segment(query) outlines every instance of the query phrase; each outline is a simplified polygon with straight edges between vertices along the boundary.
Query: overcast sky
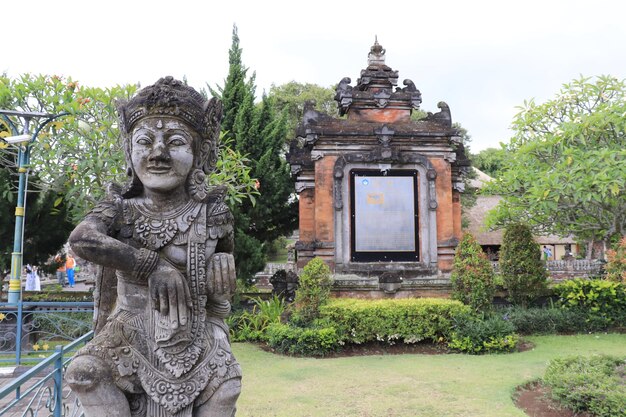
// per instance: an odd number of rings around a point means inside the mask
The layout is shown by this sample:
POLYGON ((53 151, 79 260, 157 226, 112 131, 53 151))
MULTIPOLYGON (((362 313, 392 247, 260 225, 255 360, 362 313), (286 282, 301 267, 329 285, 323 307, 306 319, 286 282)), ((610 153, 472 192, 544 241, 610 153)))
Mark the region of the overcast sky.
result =
POLYGON ((347 75, 354 86, 376 35, 386 51, 386 63, 399 73, 399 84, 406 78, 412 79, 422 94, 424 111, 438 111, 436 103, 443 100, 450 105, 453 121, 460 122, 472 136, 471 149, 475 152, 508 141, 511 133, 508 129, 518 105, 531 98, 544 101, 554 96, 563 84, 581 76, 610 75, 626 79, 626 3, 622 0, 554 0, 492 1, 482 0, 380 1, 328 0, 306 1, 181 0, 171 1, 133 1, 9 0, 2 2, 0 71, 14 77, 25 72, 70 76, 84 85, 104 87, 139 82, 143 87, 166 75, 187 79, 196 88, 223 83, 228 71, 228 56, 233 24, 238 26, 244 64, 257 73, 257 92, 291 81, 331 86, 347 75))

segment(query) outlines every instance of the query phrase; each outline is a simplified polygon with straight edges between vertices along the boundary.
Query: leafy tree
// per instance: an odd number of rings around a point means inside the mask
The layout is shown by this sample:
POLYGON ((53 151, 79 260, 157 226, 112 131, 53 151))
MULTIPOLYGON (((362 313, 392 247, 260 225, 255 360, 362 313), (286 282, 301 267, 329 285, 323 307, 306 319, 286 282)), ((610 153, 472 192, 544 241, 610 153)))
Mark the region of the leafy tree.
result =
POLYGON ((500 272, 511 302, 516 305, 526 306, 546 291, 548 275, 544 263, 541 259, 541 251, 539 245, 535 242, 530 228, 526 224, 515 223, 509 225, 505 231, 500 252, 499 262, 500 272))
MULTIPOLYGON (((24 244, 23 264, 43 265, 49 257, 58 251, 64 244, 74 225, 69 219, 67 206, 62 204, 54 205, 58 195, 51 191, 42 192, 37 185, 38 181, 36 177, 30 176, 29 181, 29 191, 27 195, 25 209, 24 244)), ((0 236, 6 237, 0 244, 0 272, 10 268, 11 253, 13 252, 13 239, 15 228, 15 202, 12 191, 6 195, 12 198, 0 198, 0 236)), ((16 177, 6 168, 0 167, 0 182, 15 187, 16 177)))
POLYGON ((284 145, 287 132, 286 117, 278 111, 272 98, 263 95, 261 102, 255 104, 255 93, 254 74, 247 80, 247 69, 242 64, 237 27, 233 27, 232 44, 229 53, 229 72, 224 88, 211 89, 211 93, 222 98, 224 105, 224 121, 222 127, 224 135, 231 139, 229 147, 249 159, 250 177, 256 179, 258 194, 256 198, 238 201, 232 207, 235 217, 235 258, 239 277, 249 282, 254 274, 265 266, 267 244, 294 229, 297 216, 296 201, 292 198, 293 188, 289 167, 284 157, 284 145))
POLYGON ((472 154, 470 158, 474 167, 485 173, 493 178, 498 178, 504 167, 505 160, 507 157, 507 152, 505 149, 491 148, 487 148, 476 154, 472 154))
POLYGON ((284 112, 287 118, 287 138, 293 138, 298 124, 302 121, 306 102, 315 102, 315 109, 334 117, 339 117, 338 107, 336 101, 334 100, 335 92, 333 87, 322 87, 318 85, 309 83, 304 84, 294 81, 277 86, 272 84, 269 93, 269 97, 273 99, 278 110, 284 112))
POLYGON ((486 311, 491 308, 493 299, 495 292, 494 273, 490 262, 473 235, 469 233, 465 233, 460 243, 457 247, 451 276, 452 292, 452 298, 462 302, 470 306, 475 312, 486 311))
POLYGON ((488 225, 495 227, 518 221, 525 221, 537 232, 561 235, 574 234, 579 238, 607 241, 614 234, 626 235, 626 150, 624 143, 626 136, 626 86, 624 81, 608 76, 602 76, 595 78, 581 78, 563 86, 555 98, 539 105, 532 100, 524 104, 513 122, 514 136, 506 147, 507 156, 501 176, 488 187, 488 191, 502 196, 503 200, 488 218, 488 225))
MULTIPOLYGON (((82 87, 70 78, 25 74, 15 79, 0 76, 0 108, 56 114, 64 112, 70 113, 43 127, 31 148, 31 161, 25 221, 24 248, 24 263, 42 264, 50 254, 55 253, 65 242, 75 223, 104 195, 107 182, 125 182, 125 160, 119 139, 115 100, 130 98, 138 87, 129 85, 103 89, 82 87)), ((13 240, 7 238, 13 235, 17 165, 15 147, 0 145, 0 192, 3 198, 0 208, 0 236, 7 236, 0 248, 0 269, 8 267, 13 240)), ((209 183, 227 185, 229 202, 240 202, 253 193, 255 181, 250 176, 247 161, 239 152, 222 145, 216 171, 209 176, 209 183)), ((0 119, 0 135, 9 136, 9 124, 0 119)), ((20 133, 24 129, 20 118, 10 118, 20 133)), ((34 119, 29 128, 32 133, 39 127, 34 119)))
MULTIPOLYGON (((103 196, 108 182, 124 179, 125 171, 123 152, 118 141, 117 120, 114 103, 117 99, 130 97, 137 90, 135 86, 116 87, 109 89, 83 88, 70 78, 54 76, 24 74, 16 79, 0 79, 0 107, 19 111, 42 112, 51 114, 70 113, 44 126, 31 148, 31 168, 39 179, 41 189, 53 191, 61 196, 54 201, 57 206, 65 201, 74 219, 78 219, 103 196)), ((12 118, 13 122, 21 132, 23 128, 21 118, 12 118)), ((34 119, 29 131, 39 128, 34 119)), ((4 165, 15 170, 15 162, 4 165)))
MULTIPOLYGON (((124 155, 119 138, 118 124, 115 104, 117 100, 130 98, 138 89, 135 85, 117 86, 103 89, 99 88, 82 87, 70 78, 25 74, 15 79, 0 76, 0 108, 24 111, 35 111, 55 114, 68 111, 69 115, 57 119, 43 128, 31 148, 31 168, 39 179, 40 189, 56 192, 55 206, 66 204, 74 221, 80 219, 105 193, 107 184, 113 181, 124 182, 126 174, 124 155)), ((236 151, 222 145, 216 171, 209 176, 209 183, 227 185, 228 198, 234 201, 241 201, 253 192, 255 181, 250 177, 246 158, 236 151)), ((0 151, 0 164, 14 171, 16 167, 15 156, 10 147, 2 147, 0 151)), ((19 118, 11 120, 21 132, 23 127, 19 118)), ((0 123, 0 129, 7 129, 6 124, 0 123)), ((31 125, 31 133, 38 126, 31 125)), ((6 187, 0 191, 6 193, 6 187)))

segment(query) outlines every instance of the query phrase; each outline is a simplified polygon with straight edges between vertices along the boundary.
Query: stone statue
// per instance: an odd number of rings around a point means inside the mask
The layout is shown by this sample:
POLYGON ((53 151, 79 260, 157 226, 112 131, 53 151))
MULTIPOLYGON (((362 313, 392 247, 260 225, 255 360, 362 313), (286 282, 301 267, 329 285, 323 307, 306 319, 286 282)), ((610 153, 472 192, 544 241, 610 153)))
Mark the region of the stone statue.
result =
POLYGON ((70 235, 71 248, 81 257, 113 272, 114 282, 100 281, 100 299, 117 299, 114 308, 99 308, 97 314, 110 313, 107 320, 91 342, 78 351, 67 372, 66 379, 82 403, 87 417, 170 417, 230 417, 235 415, 235 404, 241 389, 241 370, 231 352, 225 318, 230 312, 229 299, 235 288, 235 273, 233 252, 233 217, 224 201, 224 189, 207 187, 205 177, 215 166, 222 108, 220 101, 214 98, 207 101, 195 90, 169 76, 140 91, 134 98, 118 105, 119 125, 124 145, 129 179, 125 187, 111 186, 107 197, 96 206, 70 235), (111 297, 110 290, 116 286, 117 297, 111 297))

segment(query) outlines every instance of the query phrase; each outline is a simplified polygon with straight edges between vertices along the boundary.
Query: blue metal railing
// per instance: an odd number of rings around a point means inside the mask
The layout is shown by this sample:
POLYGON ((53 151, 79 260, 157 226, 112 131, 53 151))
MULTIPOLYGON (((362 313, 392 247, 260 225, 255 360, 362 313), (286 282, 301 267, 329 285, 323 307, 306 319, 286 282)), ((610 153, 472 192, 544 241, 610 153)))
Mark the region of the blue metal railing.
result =
POLYGON ((83 345, 93 337, 93 331, 90 331, 66 346, 57 346, 52 354, 35 366, 0 389, 0 416, 5 414, 16 407, 21 405, 22 415, 36 417, 40 411, 47 416, 59 417, 64 416, 83 416, 82 407, 76 398, 72 397, 71 392, 64 396, 63 385, 63 371, 72 358, 67 356, 72 354, 79 347, 83 345), (3 400, 12 394, 14 394, 14 398, 7 403, 3 400))
POLYGON ((38 362, 52 351, 46 348, 65 341, 69 342, 86 333, 92 328, 93 302, 25 302, 19 301, 15 303, 0 303, 0 364, 13 362, 17 365, 21 364, 24 356, 28 356, 28 361, 38 362))

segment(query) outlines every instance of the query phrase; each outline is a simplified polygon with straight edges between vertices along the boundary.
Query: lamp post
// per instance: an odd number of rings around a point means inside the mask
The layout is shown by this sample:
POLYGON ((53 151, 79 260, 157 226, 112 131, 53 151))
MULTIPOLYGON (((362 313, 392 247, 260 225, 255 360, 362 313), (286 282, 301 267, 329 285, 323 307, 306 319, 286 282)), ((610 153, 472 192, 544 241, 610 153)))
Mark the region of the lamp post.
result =
POLYGON ((27 179, 30 161, 30 148, 32 143, 36 140, 39 133, 44 126, 57 118, 69 114, 66 112, 55 114, 50 114, 38 112, 28 112, 8 110, 0 110, 0 117, 4 120, 11 130, 12 136, 2 139, 7 143, 18 147, 18 167, 19 181, 17 199, 17 203, 15 211, 15 222, 14 243, 11 261, 11 271, 9 284, 8 303, 17 303, 21 298, 21 278, 23 255, 23 238, 25 211, 25 205, 27 185, 27 179), (17 127, 8 116, 20 117, 23 121, 23 129, 22 134, 19 134, 17 127), (44 119, 38 125, 33 134, 30 133, 30 122, 34 119, 44 119))

